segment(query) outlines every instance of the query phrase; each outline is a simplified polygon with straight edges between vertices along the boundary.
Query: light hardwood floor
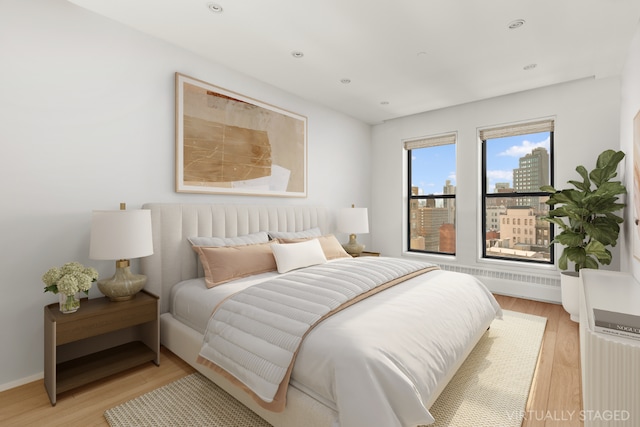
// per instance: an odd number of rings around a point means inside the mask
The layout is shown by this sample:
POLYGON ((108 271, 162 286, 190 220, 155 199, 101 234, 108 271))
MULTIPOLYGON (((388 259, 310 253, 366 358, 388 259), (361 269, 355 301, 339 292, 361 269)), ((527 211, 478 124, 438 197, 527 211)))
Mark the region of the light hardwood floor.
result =
MULTIPOLYGON (((194 369, 163 347, 161 351, 161 362, 159 367, 150 363, 113 376, 101 381, 59 395, 55 407, 51 406, 42 381, 37 381, 0 393, 0 426, 108 426, 103 414, 105 410, 192 373, 194 369)), ((548 319, 543 340, 542 347, 522 427, 580 426, 581 392, 578 327, 560 305, 544 303, 497 295, 497 299, 504 309, 543 316, 548 319)))

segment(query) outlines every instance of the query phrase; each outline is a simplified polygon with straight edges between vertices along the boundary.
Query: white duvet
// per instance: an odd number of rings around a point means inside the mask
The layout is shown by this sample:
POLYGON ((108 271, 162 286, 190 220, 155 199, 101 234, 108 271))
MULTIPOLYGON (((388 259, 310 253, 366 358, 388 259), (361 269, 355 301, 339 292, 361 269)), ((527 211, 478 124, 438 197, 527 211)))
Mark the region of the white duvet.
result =
MULTIPOLYGON (((438 270, 409 280, 344 310, 325 320, 309 334, 300 347, 292 375, 291 384, 338 411, 341 427, 377 426, 392 427, 406 427, 432 423, 433 419, 426 406, 440 383, 463 355, 480 328, 485 328, 491 320, 501 315, 499 305, 481 282, 468 275, 438 270)), ((180 293, 185 293, 178 288, 174 294, 174 315, 179 319, 184 318, 193 324, 202 322, 203 313, 202 304, 181 302, 180 293)), ((218 286, 217 294, 232 294, 234 285, 218 286)), ((255 277, 238 283, 239 288, 249 286, 263 279, 255 277)), ((202 296, 217 289, 202 291, 202 296)), ((206 328, 206 320, 197 329, 206 328)))

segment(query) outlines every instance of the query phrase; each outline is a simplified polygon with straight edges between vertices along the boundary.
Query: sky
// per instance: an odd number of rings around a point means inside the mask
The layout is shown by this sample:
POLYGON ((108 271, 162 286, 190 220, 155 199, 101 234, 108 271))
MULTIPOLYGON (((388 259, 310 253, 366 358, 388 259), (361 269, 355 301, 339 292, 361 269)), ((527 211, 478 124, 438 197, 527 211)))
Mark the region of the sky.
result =
MULTIPOLYGON (((493 139, 488 140, 487 151, 487 173, 489 181, 489 188, 492 192, 496 182, 508 182, 510 187, 513 187, 513 169, 518 167, 519 159, 538 147, 545 147, 550 153, 550 140, 548 131, 540 133, 493 139)), ((446 180, 450 180, 452 185, 456 185, 455 144, 451 144, 423 149, 412 150, 412 187, 417 186, 422 190, 420 194, 442 194, 446 180)))

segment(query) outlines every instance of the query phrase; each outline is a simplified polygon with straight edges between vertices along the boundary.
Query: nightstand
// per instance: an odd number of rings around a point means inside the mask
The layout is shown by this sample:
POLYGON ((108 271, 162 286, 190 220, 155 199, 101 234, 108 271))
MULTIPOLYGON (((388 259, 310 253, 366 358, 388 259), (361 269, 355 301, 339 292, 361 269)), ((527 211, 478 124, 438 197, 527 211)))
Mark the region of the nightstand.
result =
POLYGON ((160 343, 159 332, 159 301, 157 297, 142 290, 130 301, 113 302, 105 297, 93 299, 82 299, 79 311, 69 314, 60 313, 58 302, 44 307, 44 383, 52 405, 56 405, 56 396, 61 393, 150 361, 159 366, 160 343))
POLYGON ((362 251, 359 256, 361 257, 366 256, 380 256, 380 253, 378 252, 362 251))

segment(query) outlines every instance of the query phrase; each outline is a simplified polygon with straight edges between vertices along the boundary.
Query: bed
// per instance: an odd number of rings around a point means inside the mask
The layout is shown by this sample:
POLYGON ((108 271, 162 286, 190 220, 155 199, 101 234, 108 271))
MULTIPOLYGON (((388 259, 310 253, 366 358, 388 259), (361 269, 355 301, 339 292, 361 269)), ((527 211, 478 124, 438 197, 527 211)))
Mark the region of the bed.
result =
MULTIPOLYGON (((331 215, 324 207, 184 204, 149 203, 142 207, 151 210, 154 246, 154 254, 141 260, 142 271, 148 278, 146 290, 160 297, 161 343, 275 427, 307 426, 312 427, 353 427, 377 425, 405 427, 428 424, 433 421, 428 410, 494 319, 501 317, 500 307, 485 287, 472 276, 436 269, 426 272, 366 298, 322 321, 306 337, 297 352, 286 394, 286 405, 280 413, 267 409, 225 376, 198 362, 211 313, 219 303, 237 291, 276 280, 284 275, 275 271, 258 272, 211 288, 205 282, 203 264, 189 239, 196 237, 216 237, 231 242, 236 238, 266 232, 302 235, 309 230, 319 230, 320 236, 330 236, 332 229, 331 215), (361 363, 367 345, 377 351, 375 358, 385 359, 382 369, 361 363), (370 389, 377 393, 370 397, 366 394, 370 389)), ((331 268, 359 261, 342 258, 326 262, 331 268)), ((383 263, 372 258, 365 262, 383 263)), ((303 268, 286 273, 294 275, 303 268)))

